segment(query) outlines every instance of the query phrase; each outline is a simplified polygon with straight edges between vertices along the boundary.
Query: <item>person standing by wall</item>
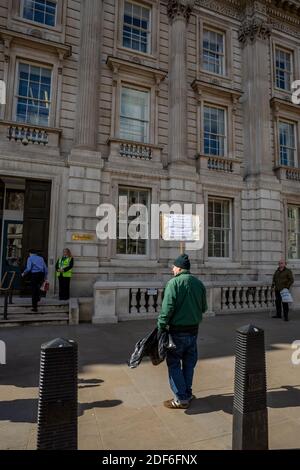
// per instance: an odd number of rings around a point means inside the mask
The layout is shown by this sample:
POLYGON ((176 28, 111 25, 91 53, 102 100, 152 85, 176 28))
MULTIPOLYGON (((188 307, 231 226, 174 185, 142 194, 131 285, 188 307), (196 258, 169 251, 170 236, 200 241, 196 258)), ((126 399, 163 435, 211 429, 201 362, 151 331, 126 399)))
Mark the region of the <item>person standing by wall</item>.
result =
POLYGON ((198 279, 190 274, 190 262, 187 254, 183 254, 176 259, 172 269, 174 277, 168 283, 165 289, 162 307, 157 322, 158 330, 162 331, 168 327, 177 349, 168 350, 166 359, 168 368, 170 386, 175 398, 164 402, 164 406, 171 409, 188 408, 191 401, 194 397, 192 393, 192 386, 194 371, 198 358, 197 347, 197 339, 199 323, 202 321, 202 314, 206 312, 207 308, 206 290, 202 282, 198 279))
POLYGON ((283 308, 284 320, 288 321, 289 308, 289 304, 286 302, 282 302, 282 298, 280 293, 284 288, 290 289, 294 281, 293 275, 291 270, 286 267, 286 263, 283 259, 278 262, 278 268, 275 272, 273 276, 272 287, 275 288, 275 297, 276 311, 276 315, 271 318, 281 318, 281 313, 283 308))
POLYGON ((56 272, 59 283, 59 300, 69 300, 70 296, 70 283, 72 276, 72 272, 74 263, 72 255, 70 250, 67 248, 63 250, 63 256, 57 260, 56 265, 56 272))
POLYGON ((30 273, 31 275, 32 300, 32 312, 38 312, 38 304, 41 296, 40 289, 43 283, 47 278, 48 274, 48 269, 45 262, 43 257, 37 254, 37 250, 31 249, 29 252, 29 256, 27 260, 26 268, 23 273, 22 277, 30 273))

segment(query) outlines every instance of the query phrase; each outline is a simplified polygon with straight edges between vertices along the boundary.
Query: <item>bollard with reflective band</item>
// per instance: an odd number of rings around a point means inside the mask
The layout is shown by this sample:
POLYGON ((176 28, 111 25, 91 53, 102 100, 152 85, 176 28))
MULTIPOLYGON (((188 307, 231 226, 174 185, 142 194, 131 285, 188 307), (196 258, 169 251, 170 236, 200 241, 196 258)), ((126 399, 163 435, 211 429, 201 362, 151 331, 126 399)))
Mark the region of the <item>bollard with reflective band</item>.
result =
POLYGON ((77 450, 77 435, 78 431, 77 418, 77 349, 77 345, 74 341, 62 339, 56 339, 41 346, 40 376, 38 414, 38 425, 37 450, 77 450))
POLYGON ((268 449, 268 424, 267 401, 266 369, 265 358, 264 331, 252 325, 248 325, 237 329, 236 347, 235 382, 233 413, 233 419, 232 448, 235 450, 263 450, 268 449))

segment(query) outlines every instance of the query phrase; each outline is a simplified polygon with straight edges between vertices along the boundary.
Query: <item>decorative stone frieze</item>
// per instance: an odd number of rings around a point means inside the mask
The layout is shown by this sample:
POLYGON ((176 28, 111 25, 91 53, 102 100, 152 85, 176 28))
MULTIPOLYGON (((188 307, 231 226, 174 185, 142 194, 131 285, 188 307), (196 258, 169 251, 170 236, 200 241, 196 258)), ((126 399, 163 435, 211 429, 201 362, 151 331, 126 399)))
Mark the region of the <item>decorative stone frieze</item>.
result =
POLYGON ((222 2, 222 3, 212 0, 200 0, 197 2, 202 8, 206 8, 210 10, 214 11, 223 15, 237 19, 237 20, 242 19, 242 17, 240 9, 240 4, 241 2, 234 0, 227 0, 226 2, 222 2))

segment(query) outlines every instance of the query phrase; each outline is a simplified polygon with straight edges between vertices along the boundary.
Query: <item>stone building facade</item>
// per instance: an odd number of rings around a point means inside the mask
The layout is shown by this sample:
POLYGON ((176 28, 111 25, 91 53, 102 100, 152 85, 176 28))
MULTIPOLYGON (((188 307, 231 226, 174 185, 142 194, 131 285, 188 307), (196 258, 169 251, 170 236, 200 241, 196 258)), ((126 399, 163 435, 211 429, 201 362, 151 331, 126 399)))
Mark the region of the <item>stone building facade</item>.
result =
MULTIPOLYGON (((161 286, 169 278, 170 264, 178 252, 178 244, 159 240, 128 242, 121 240, 98 240, 96 235, 97 209, 100 203, 118 204, 118 196, 128 196, 131 202, 205 204, 205 240, 203 249, 190 252, 192 270, 209 285, 232 286, 238 283, 267 285, 280 257, 286 257, 296 276, 300 271, 300 174, 299 163, 300 133, 300 106, 292 103, 292 82, 300 78, 300 2, 295 0, 195 0, 0 0, 0 79, 6 83, 6 104, 1 105, 0 138, 0 176, 2 192, 1 269, 5 269, 8 240, 19 238, 16 249, 21 257, 35 238, 30 233, 43 234, 43 247, 48 260, 50 279, 54 279, 54 262, 65 245, 70 248, 75 258, 72 298, 92 298, 95 281, 102 293, 101 301, 109 310, 112 304, 131 301, 135 289, 161 286), (130 291, 125 295, 116 292, 118 285, 130 291)), ((229 290, 223 300, 227 305, 236 301, 229 290)), ((147 302, 147 310, 156 309, 147 302)), ((102 310, 96 315, 106 317, 102 310)))

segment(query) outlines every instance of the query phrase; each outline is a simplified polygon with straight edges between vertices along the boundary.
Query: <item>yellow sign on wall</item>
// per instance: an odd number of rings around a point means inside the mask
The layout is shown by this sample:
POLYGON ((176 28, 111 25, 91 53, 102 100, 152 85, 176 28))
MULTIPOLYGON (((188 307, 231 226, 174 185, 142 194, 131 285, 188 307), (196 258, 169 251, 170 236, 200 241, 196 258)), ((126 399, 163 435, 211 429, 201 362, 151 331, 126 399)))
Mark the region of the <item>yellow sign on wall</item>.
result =
POLYGON ((95 235, 93 234, 87 234, 81 233, 83 234, 76 233, 72 235, 72 241, 94 241, 95 239, 95 235))

